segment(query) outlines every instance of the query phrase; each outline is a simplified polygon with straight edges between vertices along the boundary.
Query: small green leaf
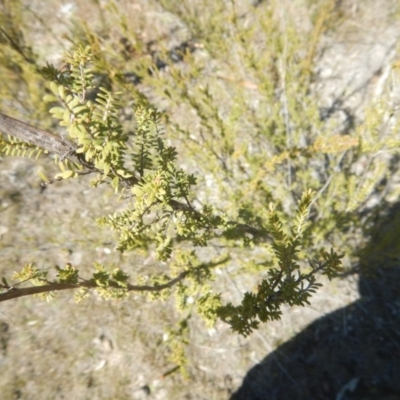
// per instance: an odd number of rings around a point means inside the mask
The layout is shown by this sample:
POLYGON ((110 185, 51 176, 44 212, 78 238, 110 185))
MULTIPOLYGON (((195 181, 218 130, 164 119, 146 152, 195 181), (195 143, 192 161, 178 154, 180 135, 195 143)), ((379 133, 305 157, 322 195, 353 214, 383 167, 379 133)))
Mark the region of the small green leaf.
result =
POLYGON ((57 107, 52 107, 49 111, 52 115, 53 113, 53 117, 60 119, 63 119, 64 111, 65 110, 61 107, 57 107))
POLYGON ((45 174, 44 173, 42 169, 39 169, 38 172, 39 177, 45 182, 48 182, 49 180, 45 174))
POLYGON ((47 102, 45 103, 57 102, 58 100, 58 98, 53 95, 48 94, 43 97, 43 101, 47 102))
POLYGON ((58 85, 54 82, 50 82, 49 89, 50 87, 50 89, 57 98, 58 100, 58 85))
POLYGON ((76 177, 77 175, 77 173, 71 170, 67 170, 63 172, 56 175, 55 178, 56 179, 62 178, 63 179, 68 179, 72 177, 76 177))
POLYGON ((119 177, 114 177, 111 183, 111 185, 114 189, 117 194, 119 187, 119 177))
POLYGON ((65 89, 61 84, 58 88, 58 93, 61 99, 65 99, 65 89))

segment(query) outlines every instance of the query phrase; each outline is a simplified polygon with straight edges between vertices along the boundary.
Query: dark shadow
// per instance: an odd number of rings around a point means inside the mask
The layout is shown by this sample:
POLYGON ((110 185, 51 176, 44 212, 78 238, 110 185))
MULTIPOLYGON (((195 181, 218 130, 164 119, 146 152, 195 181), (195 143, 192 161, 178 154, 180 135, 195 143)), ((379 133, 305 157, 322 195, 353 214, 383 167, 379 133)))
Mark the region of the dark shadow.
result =
POLYGON ((398 204, 383 216, 378 218, 370 235, 369 245, 362 251, 359 268, 359 282, 360 300, 315 321, 292 339, 281 346, 248 372, 240 388, 232 395, 231 400, 375 400, 400 400, 400 231, 400 205, 398 204))

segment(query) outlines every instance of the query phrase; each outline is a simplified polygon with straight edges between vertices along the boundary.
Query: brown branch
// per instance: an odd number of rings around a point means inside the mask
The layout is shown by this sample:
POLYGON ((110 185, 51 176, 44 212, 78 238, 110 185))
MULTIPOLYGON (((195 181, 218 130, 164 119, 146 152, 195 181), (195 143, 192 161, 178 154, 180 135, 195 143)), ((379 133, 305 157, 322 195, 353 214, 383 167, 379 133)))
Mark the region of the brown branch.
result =
MULTIPOLYGON (((75 284, 69 283, 61 283, 53 282, 45 285, 20 288, 11 287, 4 293, 0 293, 0 302, 9 300, 21 297, 56 291, 84 288, 92 289, 101 288, 95 281, 91 280, 90 281, 86 281, 75 284)), ((126 289, 129 291, 137 291, 144 292, 142 291, 152 292, 164 290, 170 288, 183 279, 192 271, 184 271, 175 278, 164 284, 154 286, 146 285, 134 285, 128 284, 126 288, 119 285, 115 281, 110 281, 108 286, 103 288, 126 289)))
POLYGON ((7 290, 7 292, 0 294, 0 302, 1 302, 21 297, 44 293, 48 292, 64 290, 77 288, 82 287, 80 284, 56 283, 52 283, 47 285, 37 286, 22 288, 14 288, 12 287, 7 290))
MULTIPOLYGON (((81 158, 76 153, 78 146, 66 139, 43 130, 32 126, 21 121, 0 113, 0 132, 14 137, 22 141, 27 142, 43 149, 51 153, 56 154, 75 163, 83 165, 81 158)), ((84 167, 88 167, 87 163, 85 163, 84 167)))
POLYGON ((39 286, 34 286, 22 288, 18 288, 11 286, 0 285, 0 288, 7 291, 3 293, 0 293, 0 302, 9 300, 21 297, 44 293, 73 289, 85 288, 90 289, 102 288, 106 289, 110 288, 119 289, 126 289, 127 291, 150 292, 156 292, 171 288, 172 287, 181 281, 188 275, 202 269, 215 267, 225 263, 230 257, 227 257, 215 262, 207 264, 202 264, 192 269, 184 271, 178 275, 178 276, 163 284, 151 286, 152 285, 135 285, 129 284, 125 287, 120 286, 117 282, 111 280, 108 282, 108 286, 100 286, 92 279, 87 281, 83 281, 75 284, 71 283, 66 283, 50 282, 47 284, 39 286))

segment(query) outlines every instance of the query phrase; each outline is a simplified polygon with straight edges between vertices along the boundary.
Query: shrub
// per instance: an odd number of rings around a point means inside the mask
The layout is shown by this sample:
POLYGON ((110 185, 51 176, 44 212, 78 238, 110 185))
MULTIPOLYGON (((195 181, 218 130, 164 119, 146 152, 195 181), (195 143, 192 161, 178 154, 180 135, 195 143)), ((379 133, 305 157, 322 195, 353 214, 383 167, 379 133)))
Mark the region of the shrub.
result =
MULTIPOLYGON (((342 259, 350 266, 356 258, 354 247, 368 221, 359 213, 368 209, 368 201, 375 192, 384 190, 380 185, 386 174, 388 159, 376 157, 379 152, 398 148, 399 142, 393 135, 395 123, 387 124, 391 104, 385 98, 367 110, 364 120, 349 130, 322 116, 318 95, 313 85, 317 77, 313 67, 319 53, 318 44, 326 29, 333 29, 334 9, 331 5, 316 7, 311 31, 301 30, 293 21, 283 28, 273 4, 244 16, 234 7, 222 7, 222 2, 204 2, 202 18, 198 18, 200 5, 160 1, 162 7, 183 20, 191 34, 185 46, 155 51, 146 47, 115 6, 109 10, 125 29, 121 45, 126 52, 136 53, 131 64, 114 53, 109 59, 89 27, 75 33, 83 44, 66 54, 63 67, 59 69, 50 64, 43 68, 38 67, 34 57, 21 57, 28 51, 23 45, 5 40, 2 45, 9 51, 14 66, 22 64, 37 82, 46 82, 48 91, 42 104, 66 131, 67 136, 50 134, 2 114, 0 118, 1 139, 0 149, 4 154, 27 156, 53 155, 60 172, 50 179, 43 175, 44 185, 90 174, 92 190, 107 185, 113 188, 117 211, 98 219, 99 226, 114 231, 117 239, 116 250, 123 253, 141 251, 156 259, 158 268, 155 273, 140 273, 134 267, 104 265, 96 260, 90 275, 85 275, 72 263, 45 270, 30 262, 12 277, 2 277, 0 301, 36 294, 48 299, 59 290, 74 290, 76 300, 81 301, 93 291, 105 299, 125 298, 133 291, 161 301, 173 295, 183 318, 177 336, 187 335, 188 321, 194 310, 211 326, 219 317, 241 335, 248 335, 263 322, 280 318, 283 304, 304 305, 319 286, 317 279, 320 273, 332 278, 342 271, 342 259), (218 273, 222 270, 236 277, 257 276, 258 283, 245 294, 240 304, 232 305, 233 297, 219 290, 218 273), (356 165, 369 159, 369 169, 360 171, 356 165), (154 105, 164 104, 162 112, 154 105), (209 61, 215 59, 215 71, 209 61), (146 88, 152 91, 145 97, 146 88), (190 116, 182 121, 182 114, 190 116)), ((175 362, 182 363, 183 357, 177 340, 175 362)))

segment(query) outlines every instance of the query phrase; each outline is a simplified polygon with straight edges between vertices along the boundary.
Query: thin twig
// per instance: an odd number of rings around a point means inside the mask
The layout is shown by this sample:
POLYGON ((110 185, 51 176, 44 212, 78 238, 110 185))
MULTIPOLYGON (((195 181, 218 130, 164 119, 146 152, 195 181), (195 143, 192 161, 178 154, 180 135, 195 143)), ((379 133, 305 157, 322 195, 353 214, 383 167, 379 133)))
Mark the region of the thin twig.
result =
MULTIPOLYGON (((23 288, 10 287, 8 291, 0 294, 0 302, 21 297, 34 295, 51 292, 74 289, 85 288, 91 289, 102 288, 93 280, 80 282, 75 284, 71 283, 61 283, 55 282, 39 286, 35 286, 23 288)), ((128 291, 151 292, 159 291, 170 288, 183 279, 192 271, 184 271, 175 278, 164 284, 154 286, 146 285, 134 285, 128 284, 126 288, 113 281, 109 282, 106 288, 125 289, 128 291)))
MULTIPOLYGON (((89 280, 83 280, 78 283, 68 283, 52 282, 44 281, 48 283, 40 286, 34 286, 23 288, 17 288, 14 286, 8 286, 0 285, 0 289, 8 291, 0 294, 0 302, 21 297, 35 295, 39 294, 65 290, 84 288, 90 289, 103 288, 103 286, 98 285, 94 279, 89 280)), ((112 288, 130 291, 143 292, 158 292, 172 287, 184 279, 188 275, 205 268, 213 268, 226 262, 230 258, 227 257, 222 260, 207 264, 202 264, 196 268, 187 270, 182 272, 178 276, 163 284, 155 285, 137 285, 127 284, 127 286, 122 286, 114 281, 110 280, 105 288, 106 289, 112 288)))

